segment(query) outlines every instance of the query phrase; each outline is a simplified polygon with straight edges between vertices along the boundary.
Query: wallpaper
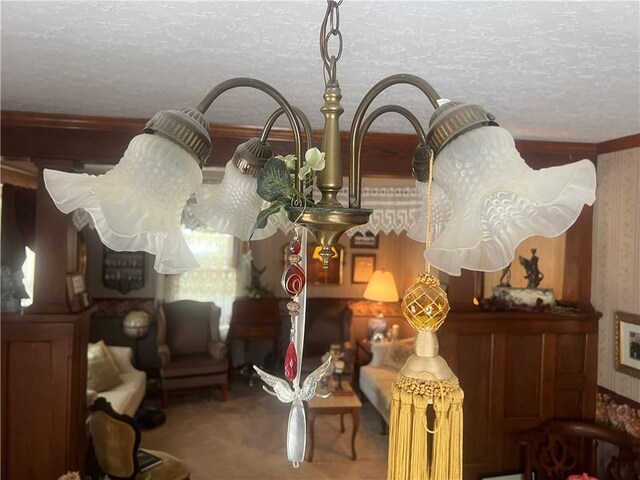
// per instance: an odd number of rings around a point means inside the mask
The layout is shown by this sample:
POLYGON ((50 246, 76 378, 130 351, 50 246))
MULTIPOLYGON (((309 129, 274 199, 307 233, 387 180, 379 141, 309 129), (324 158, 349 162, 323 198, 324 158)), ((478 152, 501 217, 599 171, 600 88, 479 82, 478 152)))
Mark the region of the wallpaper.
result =
POLYGON ((635 148, 598 156, 598 186, 594 211, 592 290, 592 302, 595 308, 604 314, 600 321, 598 363, 598 384, 603 387, 632 401, 640 402, 640 379, 619 372, 614 369, 614 311, 623 311, 640 315, 640 148, 635 148))

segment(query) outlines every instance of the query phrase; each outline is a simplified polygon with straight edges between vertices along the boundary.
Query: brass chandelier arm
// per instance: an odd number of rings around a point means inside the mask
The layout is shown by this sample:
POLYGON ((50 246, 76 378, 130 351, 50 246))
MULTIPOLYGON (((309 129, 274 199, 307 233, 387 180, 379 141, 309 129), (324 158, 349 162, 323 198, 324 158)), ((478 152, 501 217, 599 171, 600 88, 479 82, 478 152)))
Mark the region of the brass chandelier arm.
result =
POLYGON ((351 167, 349 203, 350 207, 360 208, 361 182, 361 155, 364 138, 373 122, 379 117, 386 113, 396 113, 401 115, 409 121, 415 130, 419 140, 420 145, 426 145, 427 138, 423 128, 416 116, 404 107, 396 105, 385 105, 374 110, 362 123, 355 142, 355 149, 351 159, 351 167))
MULTIPOLYGON (((306 150, 307 150, 313 147, 313 131, 309 120, 302 110, 292 105, 292 110, 293 110, 304 129, 306 145, 306 150)), ((285 112, 281 107, 271 114, 264 126, 260 139, 262 143, 266 143, 270 132, 278 118, 285 112)), ((298 156, 298 159, 295 164, 295 177, 298 190, 302 193, 308 186, 304 181, 299 179, 298 175, 303 159, 298 156)))
POLYGON ((409 84, 421 90, 427 97, 434 108, 438 108, 438 100, 441 98, 434 88, 425 80, 417 76, 410 74, 397 74, 385 78, 380 81, 370 89, 364 97, 355 113, 350 132, 350 185, 349 200, 350 206, 359 208, 359 194, 358 196, 357 203, 353 203, 352 198, 359 182, 358 178, 360 173, 356 168, 354 160, 356 157, 357 143, 365 113, 369 106, 381 92, 392 86, 399 84, 409 84))
MULTIPOLYGON (((287 116, 293 132, 297 158, 296 167, 298 173, 304 153, 301 139, 302 135, 299 121, 291 106, 288 102, 275 88, 264 82, 256 79, 245 77, 239 77, 224 81, 214 86, 200 102, 197 107, 197 110, 202 113, 206 112, 214 101, 223 93, 234 88, 243 87, 253 88, 265 93, 275 100, 287 116)), ((303 188, 303 182, 296 177, 299 189, 303 188)))
MULTIPOLYGON (((304 130, 305 138, 305 144, 307 150, 313 147, 313 133, 310 122, 308 118, 303 111, 292 105, 292 110, 297 116, 304 130)), ((285 113, 283 109, 279 108, 271 114, 264 126, 260 139, 263 143, 267 141, 272 128, 281 115, 285 113)))

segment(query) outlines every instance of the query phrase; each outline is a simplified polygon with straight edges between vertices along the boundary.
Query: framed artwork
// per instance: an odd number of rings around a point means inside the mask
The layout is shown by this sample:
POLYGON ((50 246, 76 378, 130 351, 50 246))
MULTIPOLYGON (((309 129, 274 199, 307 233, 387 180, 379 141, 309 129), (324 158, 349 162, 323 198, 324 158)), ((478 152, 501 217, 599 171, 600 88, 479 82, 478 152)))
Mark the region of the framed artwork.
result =
POLYGON ((357 284, 368 283, 375 269, 376 259, 376 254, 352 254, 352 260, 351 283, 357 284))
POLYGON ((379 245, 379 234, 374 234, 370 232, 363 233, 357 233, 352 236, 350 240, 350 248, 364 248, 377 249, 379 245))
POLYGON ((614 312, 615 317, 614 362, 616 370, 638 378, 640 378, 640 315, 633 314, 622 312, 614 312))
POLYGON ((90 305, 90 300, 86 288, 85 280, 83 274, 76 272, 78 273, 68 274, 66 278, 68 299, 70 308, 72 312, 79 312, 89 307, 90 305))
MULTIPOLYGON (((313 244, 310 243, 307 252, 307 273, 306 271, 307 284, 318 286, 330 286, 341 285, 343 280, 344 260, 344 248, 340 244, 333 247, 335 255, 331 260, 328 270, 323 269, 322 264, 322 260, 319 254, 321 247, 316 245, 313 249, 313 244)), ((284 257, 284 265, 288 265, 288 243, 283 247, 284 257)))

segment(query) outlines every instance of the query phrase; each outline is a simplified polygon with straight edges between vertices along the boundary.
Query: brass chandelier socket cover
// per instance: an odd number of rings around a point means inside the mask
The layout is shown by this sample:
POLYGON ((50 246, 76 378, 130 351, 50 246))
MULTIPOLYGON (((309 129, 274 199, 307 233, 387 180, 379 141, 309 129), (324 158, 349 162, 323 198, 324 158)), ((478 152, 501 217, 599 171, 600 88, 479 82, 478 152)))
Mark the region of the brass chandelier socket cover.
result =
POLYGON ((331 258, 335 255, 332 249, 337 243, 344 232, 351 228, 365 224, 368 222, 373 210, 371 209, 350 208, 326 206, 319 206, 309 205, 305 207, 287 207, 290 220, 306 227, 313 233, 318 243, 322 247, 319 254, 321 256, 324 269, 328 269, 331 258))
POLYGON ((256 138, 252 138, 237 147, 232 158, 232 163, 241 173, 255 177, 269 159, 273 157, 273 152, 268 142, 263 142, 256 138))
POLYGON ((427 137, 427 144, 433 151, 436 156, 450 142, 456 137, 476 128, 484 126, 498 126, 494 116, 479 105, 467 104, 456 101, 450 101, 438 107, 430 119, 430 127, 427 137))
POLYGON ((161 111, 155 114, 152 118, 146 125, 142 132, 149 134, 157 134, 169 139, 183 148, 193 155, 199 162, 201 166, 205 164, 210 156, 212 144, 208 129, 208 123, 204 118, 203 114, 194 108, 186 107, 179 107, 175 109, 161 111))
POLYGON ((420 145, 416 148, 412 162, 412 169, 414 177, 419 181, 426 183, 429 179, 429 173, 430 161, 433 156, 433 152, 427 145, 420 145))

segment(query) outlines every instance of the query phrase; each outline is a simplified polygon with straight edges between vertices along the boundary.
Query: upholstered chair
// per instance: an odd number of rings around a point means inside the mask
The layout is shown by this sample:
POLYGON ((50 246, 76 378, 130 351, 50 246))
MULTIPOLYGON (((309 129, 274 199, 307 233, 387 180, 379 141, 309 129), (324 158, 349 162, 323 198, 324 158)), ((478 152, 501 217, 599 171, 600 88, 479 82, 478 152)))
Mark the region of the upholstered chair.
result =
POLYGON ((219 331, 219 323, 221 311, 213 302, 201 302, 189 300, 182 300, 161 305, 158 311, 158 352, 161 363, 161 374, 163 385, 163 404, 167 407, 170 392, 198 388, 217 388, 221 390, 222 401, 226 400, 229 364, 226 345, 221 339, 219 331))
POLYGON ((138 453, 140 442, 140 431, 132 417, 115 412, 107 400, 101 397, 94 402, 91 408, 92 412, 89 427, 91 435, 91 439, 97 463, 102 473, 110 478, 143 480, 149 478, 156 480, 184 480, 189 479, 190 471, 187 465, 173 456, 163 452, 146 449, 142 450, 158 458, 163 462, 146 470, 142 471, 138 463, 138 453))

